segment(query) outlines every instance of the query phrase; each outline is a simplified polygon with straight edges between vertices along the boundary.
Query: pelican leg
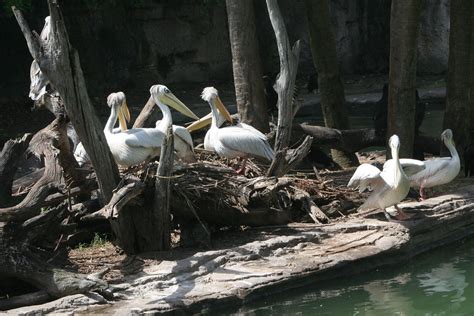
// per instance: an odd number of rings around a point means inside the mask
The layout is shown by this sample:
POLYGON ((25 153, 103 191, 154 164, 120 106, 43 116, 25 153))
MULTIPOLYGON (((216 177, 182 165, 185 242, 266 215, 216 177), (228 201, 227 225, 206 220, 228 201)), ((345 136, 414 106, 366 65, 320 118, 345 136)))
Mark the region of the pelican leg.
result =
POLYGON ((245 171, 247 160, 247 158, 243 158, 243 161, 240 168, 237 171, 236 169, 237 174, 241 174, 245 175, 245 171))
POLYGON ((410 219, 412 216, 407 214, 400 209, 397 205, 394 205, 398 213, 397 214, 394 218, 401 221, 410 219))
POLYGON ((426 199, 426 197, 424 193, 423 183, 422 185, 421 183, 419 190, 419 194, 420 196, 419 201, 422 201, 426 199))

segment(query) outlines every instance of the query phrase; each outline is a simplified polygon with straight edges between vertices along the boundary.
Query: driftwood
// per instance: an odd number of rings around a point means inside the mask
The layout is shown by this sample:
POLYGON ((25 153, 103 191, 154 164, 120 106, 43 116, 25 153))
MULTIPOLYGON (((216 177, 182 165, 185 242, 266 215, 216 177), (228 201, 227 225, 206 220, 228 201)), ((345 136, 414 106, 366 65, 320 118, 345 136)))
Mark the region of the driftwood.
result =
POLYGON ((158 111, 154 111, 156 107, 155 102, 151 96, 150 97, 145 105, 136 119, 134 123, 133 128, 137 128, 148 127, 154 125, 157 120, 157 114, 153 115, 158 111))
POLYGON ((106 284, 100 280, 88 279, 88 276, 60 269, 47 262, 52 259, 50 249, 61 242, 61 235, 72 231, 76 226, 64 222, 70 215, 70 198, 66 198, 71 187, 83 184, 83 178, 74 167, 75 161, 70 152, 66 129, 67 122, 65 117, 59 116, 49 125, 34 135, 29 143, 29 150, 44 162, 45 166, 42 176, 32 187, 24 199, 17 205, 0 209, 0 265, 2 269, 0 278, 9 278, 25 280, 37 288, 39 292, 9 299, 0 300, 0 310, 24 304, 37 304, 53 298, 71 294, 87 292, 93 289, 106 289, 106 284), (45 201, 51 193, 58 191, 62 192, 63 198, 56 201, 64 201, 45 210, 45 201))
POLYGON ((40 68, 60 95, 68 115, 90 158, 97 175, 99 186, 105 201, 109 200, 119 180, 118 170, 103 133, 101 125, 95 113, 89 98, 77 51, 70 44, 63 17, 56 0, 48 0, 51 23, 50 35, 45 43, 37 34, 33 34, 20 11, 13 7, 13 11, 27 43, 31 55, 37 62, 40 68))
POLYGON ((45 168, 43 175, 30 190, 26 197, 17 205, 5 208, 0 208, 0 221, 17 220, 24 220, 39 213, 43 202, 52 191, 64 189, 76 183, 82 181, 74 171, 76 171, 70 165, 75 163, 73 156, 61 153, 69 151, 69 143, 67 139, 64 119, 56 118, 51 124, 34 135, 30 143, 30 150, 36 155, 44 160, 45 168))
POLYGON ((155 193, 153 209, 153 217, 155 229, 154 232, 157 237, 157 248, 160 250, 169 250, 171 245, 170 219, 170 178, 172 174, 174 151, 174 142, 172 125, 168 125, 166 136, 163 140, 159 166, 155 183, 155 193))
POLYGON ((3 149, 0 153, 0 206, 4 206, 9 201, 12 194, 12 190, 13 178, 18 166, 18 164, 21 160, 21 157, 25 152, 27 148, 32 137, 32 134, 26 134, 21 138, 19 138, 12 140, 7 141, 4 146, 3 149))
MULTIPOLYGON (((297 109, 294 100, 296 75, 299 58, 300 44, 298 40, 291 49, 289 40, 283 18, 276 0, 267 0, 266 2, 271 22, 275 33, 280 61, 280 71, 274 87, 278 95, 278 100, 277 104, 278 110, 278 120, 275 144, 275 156, 267 173, 268 176, 283 176, 289 168, 289 163, 286 159, 286 152, 290 144, 292 126, 292 122, 297 109)), ((294 157, 294 160, 300 160, 308 153, 309 148, 301 147, 295 152, 302 157, 294 157)), ((311 144, 311 139, 307 138, 300 146, 307 146, 311 144)))
MULTIPOLYGON (((314 145, 323 146, 347 151, 348 152, 356 152, 368 147, 376 146, 385 147, 386 143, 385 137, 376 133, 375 129, 361 129, 341 130, 319 126, 315 126, 304 124, 294 125, 294 131, 314 136, 314 145)), ((440 140, 429 136, 417 135, 415 138, 415 147, 424 152, 438 155, 440 147, 440 140)))

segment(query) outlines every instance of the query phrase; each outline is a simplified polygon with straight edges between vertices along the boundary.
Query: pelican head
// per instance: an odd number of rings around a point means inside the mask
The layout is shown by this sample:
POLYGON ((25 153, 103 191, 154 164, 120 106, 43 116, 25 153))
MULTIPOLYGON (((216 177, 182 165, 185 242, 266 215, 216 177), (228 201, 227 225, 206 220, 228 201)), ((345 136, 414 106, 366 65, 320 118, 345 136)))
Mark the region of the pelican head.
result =
POLYGON ((391 149, 397 149, 397 151, 400 147, 400 142, 399 137, 395 134, 391 136, 389 140, 389 145, 391 149))
POLYGON ((453 133, 451 129, 447 129, 443 131, 441 135, 441 139, 445 141, 448 141, 453 139, 453 133))
POLYGON ((126 98, 124 93, 120 91, 121 92, 111 93, 107 98, 107 103, 109 107, 113 107, 116 109, 118 117, 120 128, 123 131, 127 130, 127 124, 130 120, 130 113, 126 102, 126 98))
POLYGON ((164 85, 153 85, 150 89, 150 93, 154 100, 156 104, 162 104, 167 105, 172 107, 183 114, 194 119, 198 119, 200 118, 196 115, 183 103, 164 85))
POLYGON ((221 100, 218 95, 218 90, 213 87, 207 87, 205 88, 204 88, 201 94, 201 98, 212 106, 215 106, 218 110, 224 117, 225 119, 231 123, 233 122, 231 115, 223 104, 221 100))

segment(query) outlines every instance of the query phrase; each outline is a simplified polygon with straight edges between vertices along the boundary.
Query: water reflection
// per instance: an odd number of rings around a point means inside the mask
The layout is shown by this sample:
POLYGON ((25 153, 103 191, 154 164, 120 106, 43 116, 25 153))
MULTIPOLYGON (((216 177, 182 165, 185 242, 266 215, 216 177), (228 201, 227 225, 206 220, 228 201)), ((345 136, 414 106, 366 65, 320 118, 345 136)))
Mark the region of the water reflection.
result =
MULTIPOLYGON (((271 296, 233 311, 234 315, 364 315, 370 316, 375 315, 425 315, 429 316, 446 315, 474 315, 474 267, 472 263, 474 258, 474 238, 456 243, 417 257, 398 266, 389 267, 359 275, 333 281, 323 282, 318 286, 295 290, 271 296)), ((233 314, 229 309, 222 314, 233 314)))

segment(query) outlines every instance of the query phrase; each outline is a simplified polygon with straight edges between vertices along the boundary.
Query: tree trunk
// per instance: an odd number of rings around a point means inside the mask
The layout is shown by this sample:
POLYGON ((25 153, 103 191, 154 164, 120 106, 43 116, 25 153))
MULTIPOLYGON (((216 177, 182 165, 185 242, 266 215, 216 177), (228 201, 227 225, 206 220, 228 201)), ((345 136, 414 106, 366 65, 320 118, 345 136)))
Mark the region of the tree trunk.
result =
MULTIPOLYGON (((309 27, 311 48, 313 59, 318 75, 318 82, 322 108, 325 124, 328 127, 340 129, 350 129, 349 118, 344 96, 344 90, 340 76, 336 50, 336 45, 331 24, 328 0, 305 0, 309 27)), ((331 150, 334 161, 343 167, 349 167, 357 165, 358 161, 355 155, 341 150, 331 150)))
MULTIPOLYGON (((464 148, 470 143, 470 130, 474 128, 472 117, 474 113, 472 109, 474 105, 472 99, 474 96, 472 92, 474 80, 474 40, 473 36, 474 24, 472 20, 474 17, 474 4, 469 0, 458 0, 451 2, 450 25, 450 33, 448 71, 446 104, 443 127, 452 129, 457 147, 459 152, 463 152, 464 148)), ((447 152, 447 149, 442 144, 442 152, 447 152)))
POLYGON ((236 96, 237 106, 242 122, 250 124, 262 132, 269 132, 267 108, 265 97, 258 43, 256 31, 253 0, 226 0, 227 11, 232 54, 234 80, 236 96))
POLYGON ((400 0, 398 1, 392 1, 391 11, 390 32, 390 61, 389 84, 388 111, 388 117, 387 138, 396 133, 401 140, 400 153, 400 157, 412 157, 415 131, 416 81, 417 49, 417 39, 419 31, 420 9, 420 0, 400 0))
POLYGON ((94 108, 90 102, 77 51, 70 45, 63 17, 56 0, 48 0, 51 22, 50 38, 45 42, 31 32, 27 23, 19 10, 12 8, 28 45, 29 50, 33 58, 37 61, 40 68, 61 96, 68 115, 74 127, 90 158, 95 171, 104 202, 109 200, 119 180, 118 168, 110 151, 103 132, 103 128, 94 112, 94 108))

